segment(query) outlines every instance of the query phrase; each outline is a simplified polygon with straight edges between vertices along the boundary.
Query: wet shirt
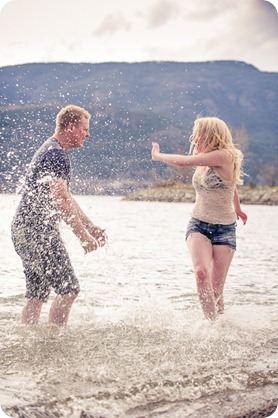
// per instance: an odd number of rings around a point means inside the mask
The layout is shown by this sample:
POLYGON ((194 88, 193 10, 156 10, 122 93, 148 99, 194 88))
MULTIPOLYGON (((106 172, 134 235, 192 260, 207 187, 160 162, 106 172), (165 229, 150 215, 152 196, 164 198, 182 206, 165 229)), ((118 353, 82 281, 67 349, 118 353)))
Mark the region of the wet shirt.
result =
POLYGON ((213 168, 209 167, 203 174, 200 170, 196 170, 193 176, 192 183, 196 193, 196 199, 192 214, 193 217, 202 221, 214 224, 230 224, 236 221, 236 215, 234 207, 234 199, 235 183, 233 182, 224 180, 213 168))
POLYGON ((49 183, 53 178, 62 178, 69 184, 70 179, 71 167, 69 156, 63 149, 58 141, 52 137, 47 140, 39 149, 35 154, 28 168, 24 186, 22 192, 22 197, 16 212, 15 219, 16 223, 27 227, 36 228, 42 230, 50 226, 57 228, 60 218, 55 208, 50 188, 49 183))

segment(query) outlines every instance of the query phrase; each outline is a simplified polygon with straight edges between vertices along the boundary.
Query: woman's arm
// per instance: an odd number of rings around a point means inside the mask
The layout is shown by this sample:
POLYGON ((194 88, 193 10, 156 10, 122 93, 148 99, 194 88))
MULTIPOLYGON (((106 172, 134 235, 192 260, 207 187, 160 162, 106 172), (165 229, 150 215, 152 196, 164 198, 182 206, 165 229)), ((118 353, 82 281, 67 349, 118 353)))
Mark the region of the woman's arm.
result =
POLYGON ((234 206, 236 214, 238 219, 240 218, 245 226, 246 223, 248 218, 245 212, 244 213, 241 209, 240 201, 238 193, 237 188, 235 188, 234 197, 234 206))
POLYGON ((195 166, 201 166, 220 167, 224 165, 229 161, 231 161, 229 153, 225 150, 217 150, 206 153, 202 153, 188 156, 176 154, 169 154, 161 153, 159 144, 154 142, 152 145, 152 160, 159 161, 176 167, 195 166))

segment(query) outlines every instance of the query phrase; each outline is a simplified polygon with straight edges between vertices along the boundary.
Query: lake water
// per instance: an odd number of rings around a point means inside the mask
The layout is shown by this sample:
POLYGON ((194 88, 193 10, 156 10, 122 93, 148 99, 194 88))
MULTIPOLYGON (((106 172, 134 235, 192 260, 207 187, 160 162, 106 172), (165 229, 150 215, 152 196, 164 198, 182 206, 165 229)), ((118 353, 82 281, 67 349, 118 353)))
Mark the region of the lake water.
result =
POLYGON ((212 324, 204 320, 199 305, 191 263, 184 239, 184 233, 192 208, 192 204, 123 201, 121 197, 97 196, 76 196, 78 202, 97 224, 107 229, 109 245, 85 256, 76 238, 66 226, 62 227, 63 236, 80 282, 82 291, 73 307, 68 326, 60 330, 47 327, 47 317, 52 295, 48 304, 44 305, 40 325, 33 327, 20 325, 19 319, 24 300, 25 283, 20 260, 13 248, 10 237, 10 223, 18 201, 18 196, 2 195, 0 199, 1 280, 0 297, 1 368, 0 381, 0 405, 9 417, 126 418, 155 417, 176 418, 218 418, 239 416, 241 412, 278 398, 277 379, 278 328, 277 303, 278 218, 277 207, 261 206, 244 206, 249 218, 246 226, 238 224, 238 245, 225 287, 225 314, 212 324))

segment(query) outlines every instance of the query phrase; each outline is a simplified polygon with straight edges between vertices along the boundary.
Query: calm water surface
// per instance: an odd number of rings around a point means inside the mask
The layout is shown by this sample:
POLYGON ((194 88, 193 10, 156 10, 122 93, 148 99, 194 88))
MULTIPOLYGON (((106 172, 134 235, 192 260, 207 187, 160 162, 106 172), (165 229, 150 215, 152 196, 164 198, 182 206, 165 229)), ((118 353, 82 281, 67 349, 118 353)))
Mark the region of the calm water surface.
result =
POLYGON ((278 327, 277 308, 277 293, 278 226, 277 207, 259 206, 245 206, 249 219, 247 226, 238 225, 238 246, 225 287, 226 313, 213 324, 204 320, 200 311, 191 264, 184 239, 184 233, 192 208, 191 204, 144 202, 127 202, 118 197, 78 196, 77 199, 84 210, 96 223, 107 229, 110 245, 85 256, 76 238, 65 225, 61 230, 81 285, 82 290, 72 310, 68 327, 61 330, 52 329, 47 326, 47 316, 51 300, 43 307, 41 323, 38 327, 25 327, 20 324, 19 319, 24 300, 25 283, 20 260, 13 248, 10 237, 10 223, 18 201, 18 196, 0 196, 1 283, 0 294, 1 373, 0 378, 0 406, 11 417, 123 418, 127 417, 212 418, 229 417, 278 397, 277 380, 278 327))

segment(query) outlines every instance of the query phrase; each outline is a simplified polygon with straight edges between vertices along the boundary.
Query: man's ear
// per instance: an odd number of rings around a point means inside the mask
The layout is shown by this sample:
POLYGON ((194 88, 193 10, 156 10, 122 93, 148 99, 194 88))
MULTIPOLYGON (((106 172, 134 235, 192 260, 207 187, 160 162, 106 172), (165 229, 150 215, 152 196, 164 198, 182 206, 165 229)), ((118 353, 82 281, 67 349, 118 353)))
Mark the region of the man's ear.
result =
POLYGON ((72 132, 74 128, 75 124, 74 126, 74 123, 71 122, 68 124, 67 131, 72 132))

